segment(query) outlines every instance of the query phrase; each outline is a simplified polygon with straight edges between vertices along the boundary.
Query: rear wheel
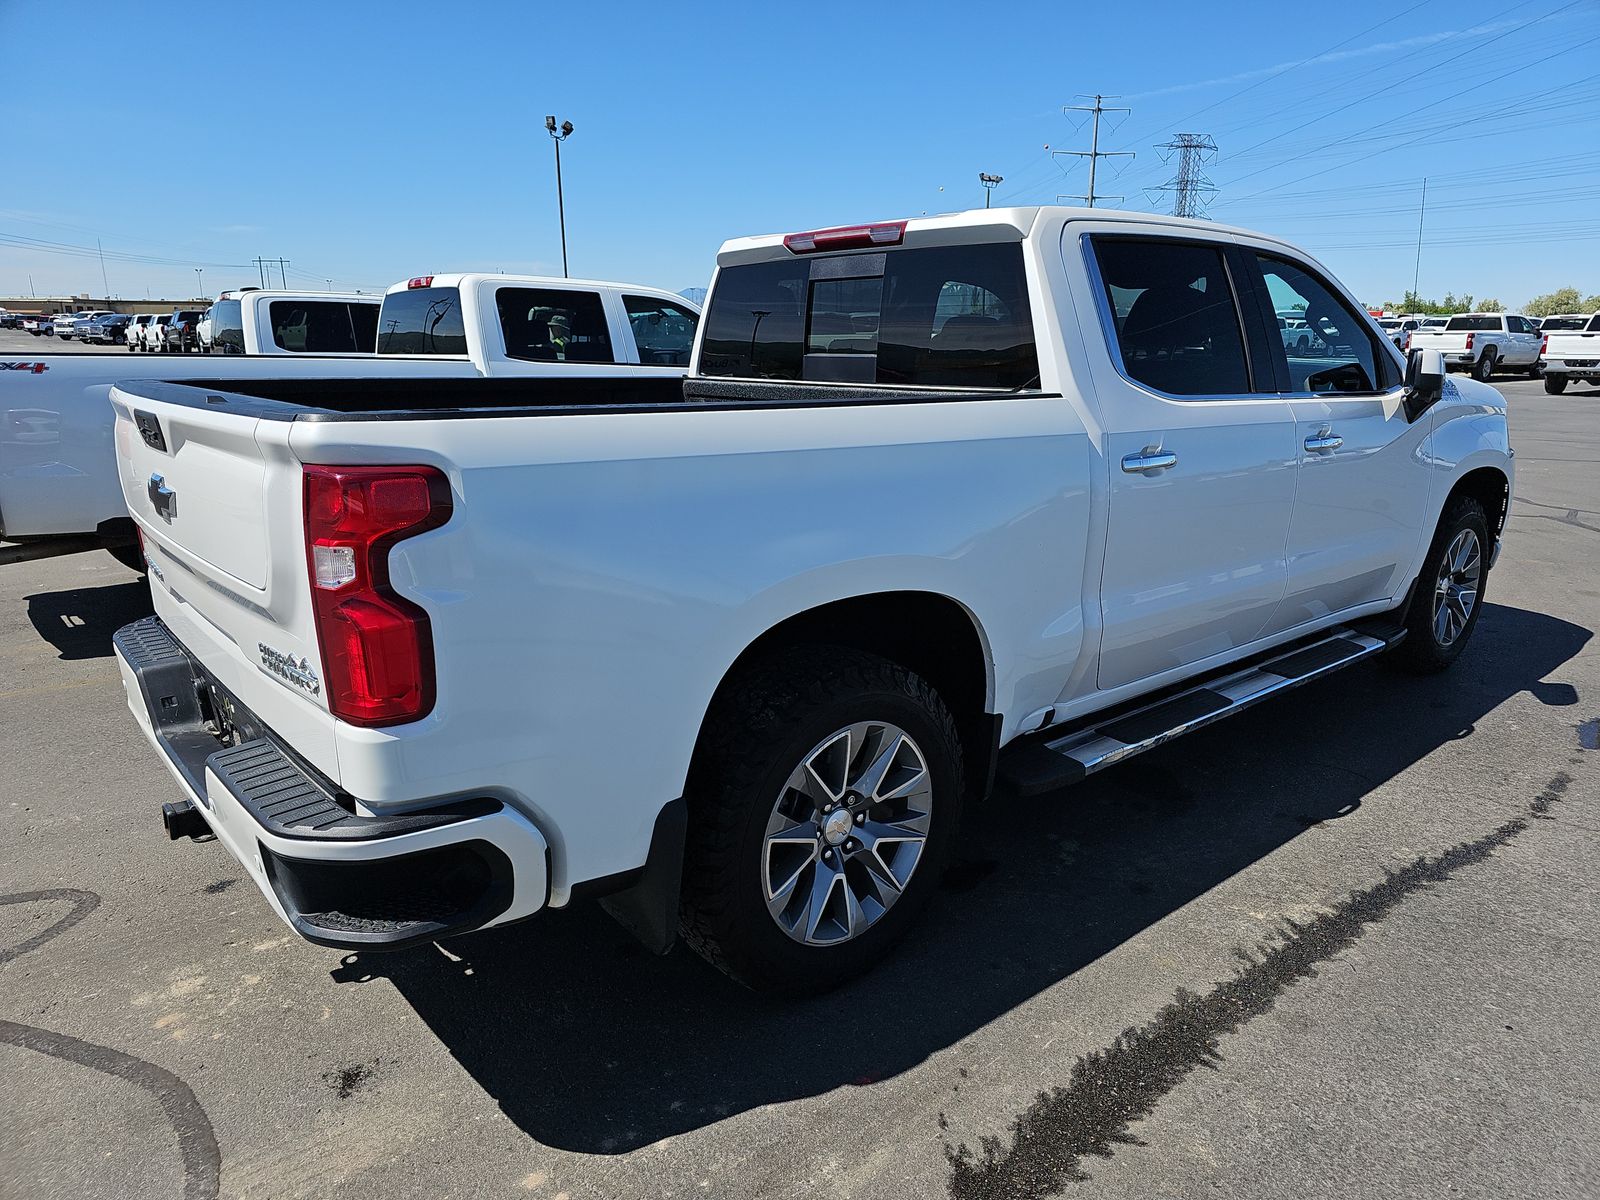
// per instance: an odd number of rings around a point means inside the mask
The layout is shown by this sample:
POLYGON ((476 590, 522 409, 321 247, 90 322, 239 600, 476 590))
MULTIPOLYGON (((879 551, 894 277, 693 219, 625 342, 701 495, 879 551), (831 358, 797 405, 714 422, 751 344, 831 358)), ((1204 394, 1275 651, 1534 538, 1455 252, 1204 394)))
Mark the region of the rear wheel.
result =
POLYGON ((1416 674, 1428 674, 1444 670, 1460 656, 1475 629, 1481 609, 1488 568, 1489 531, 1483 506, 1470 496, 1457 496, 1449 502, 1428 552, 1405 618, 1407 636, 1392 656, 1397 665, 1416 674))
POLYGON ((1544 390, 1551 395, 1560 395, 1566 390, 1568 383, 1568 377, 1563 374, 1546 374, 1544 378, 1544 390))
POLYGON ((1476 380, 1482 382, 1488 382, 1493 375, 1496 365, 1496 353, 1492 346, 1485 350, 1472 368, 1472 377, 1476 380))
POLYGON ((880 961, 932 895, 960 827, 962 750, 953 717, 939 695, 919 676, 888 660, 837 646, 808 646, 777 654, 743 673, 709 714, 689 785, 690 837, 684 863, 683 930, 689 944, 724 972, 753 989, 790 993, 823 990, 867 970, 880 961))

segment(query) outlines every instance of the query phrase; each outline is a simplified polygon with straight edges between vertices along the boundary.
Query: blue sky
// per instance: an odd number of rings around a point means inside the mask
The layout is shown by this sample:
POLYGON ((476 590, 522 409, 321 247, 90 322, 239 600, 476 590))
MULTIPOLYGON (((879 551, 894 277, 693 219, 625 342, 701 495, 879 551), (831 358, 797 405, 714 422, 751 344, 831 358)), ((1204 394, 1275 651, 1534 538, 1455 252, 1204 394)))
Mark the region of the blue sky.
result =
POLYGON ((572 273, 683 288, 704 284, 725 237, 982 206, 978 171, 1003 175, 996 202, 1041 203, 1084 190, 1084 168, 1051 152, 1088 147, 1078 94, 1102 91, 1133 110, 1103 125, 1102 148, 1136 150, 1137 158, 1103 161, 1099 187, 1134 209, 1168 211, 1170 199, 1148 191, 1173 175, 1156 146, 1181 130, 1215 136, 1213 218, 1281 234, 1313 250, 1369 302, 1400 296, 1413 279, 1421 178, 1430 178, 1420 290, 1493 296, 1513 306, 1562 284, 1600 293, 1600 0, 1404 0, 1374 5, 1024 4, 539 4, 333 0, 178 7, 144 19, 93 19, 56 5, 0 0, 0 72, 6 168, 0 174, 0 294, 102 292, 99 239, 113 295, 192 294, 201 265, 206 291, 257 281, 252 257, 287 257, 291 285, 377 288, 412 274, 465 269, 560 273, 549 112, 577 126, 563 153, 572 273))

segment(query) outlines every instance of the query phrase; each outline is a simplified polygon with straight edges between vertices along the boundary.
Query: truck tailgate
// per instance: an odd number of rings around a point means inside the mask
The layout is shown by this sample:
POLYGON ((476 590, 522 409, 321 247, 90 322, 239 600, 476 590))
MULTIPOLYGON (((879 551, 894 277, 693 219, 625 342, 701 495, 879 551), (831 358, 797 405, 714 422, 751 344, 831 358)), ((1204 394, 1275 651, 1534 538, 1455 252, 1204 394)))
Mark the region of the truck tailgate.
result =
MULTIPOLYGON (((319 686, 322 668, 309 591, 301 517, 302 468, 288 448, 288 422, 257 419, 242 412, 175 404, 113 387, 118 475, 125 501, 143 533, 156 614, 227 690, 335 782, 339 779, 334 722, 319 686)), ((159 392, 160 385, 144 385, 141 392, 159 392)))

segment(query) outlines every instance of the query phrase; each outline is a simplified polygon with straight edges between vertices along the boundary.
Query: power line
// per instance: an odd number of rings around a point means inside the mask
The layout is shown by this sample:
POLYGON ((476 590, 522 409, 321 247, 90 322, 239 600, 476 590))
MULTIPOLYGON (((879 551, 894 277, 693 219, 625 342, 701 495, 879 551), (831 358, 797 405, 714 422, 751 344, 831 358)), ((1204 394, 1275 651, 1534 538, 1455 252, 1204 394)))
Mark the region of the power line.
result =
POLYGON ((1106 97, 1096 93, 1092 98, 1094 102, 1092 106, 1064 106, 1063 112, 1083 111, 1092 113, 1092 124, 1091 147, 1089 151, 1057 151, 1052 154, 1087 158, 1089 163, 1088 191, 1086 195, 1056 198, 1084 199, 1088 208, 1094 208, 1096 199, 1096 176, 1098 159, 1102 157, 1136 157, 1132 151, 1103 152, 1098 150, 1100 122, 1101 115, 1106 112, 1132 112, 1128 107, 1105 107, 1102 102, 1106 97))
POLYGON ((1203 216, 1207 197, 1217 191, 1216 187, 1203 171, 1204 164, 1215 156, 1218 148, 1211 134, 1179 133, 1159 148, 1168 152, 1167 159, 1176 153, 1178 160, 1177 171, 1171 180, 1153 190, 1173 193, 1172 216, 1193 218, 1203 216))

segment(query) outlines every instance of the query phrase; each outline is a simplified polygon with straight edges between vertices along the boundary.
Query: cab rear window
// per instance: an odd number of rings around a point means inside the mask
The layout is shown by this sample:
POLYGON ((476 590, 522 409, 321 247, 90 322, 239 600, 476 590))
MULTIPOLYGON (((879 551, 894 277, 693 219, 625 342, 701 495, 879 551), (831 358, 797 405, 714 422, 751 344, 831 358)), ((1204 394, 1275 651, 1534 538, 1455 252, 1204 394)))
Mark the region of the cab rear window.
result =
POLYGON ((801 257, 721 268, 706 314, 700 370, 703 375, 769 379, 1019 389, 1035 383, 1039 369, 1020 243, 1006 243, 801 257))
POLYGON ((1503 329, 1502 318, 1495 316, 1460 316, 1450 318, 1446 328, 1446 332, 1467 331, 1499 331, 1503 329))
POLYGON ((389 293, 384 298, 379 316, 376 342, 378 354, 437 355, 467 355, 467 342, 458 288, 418 288, 389 293))

